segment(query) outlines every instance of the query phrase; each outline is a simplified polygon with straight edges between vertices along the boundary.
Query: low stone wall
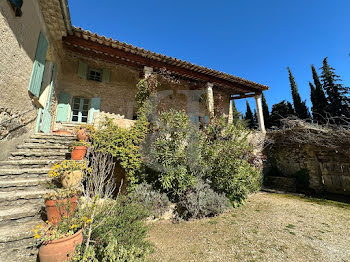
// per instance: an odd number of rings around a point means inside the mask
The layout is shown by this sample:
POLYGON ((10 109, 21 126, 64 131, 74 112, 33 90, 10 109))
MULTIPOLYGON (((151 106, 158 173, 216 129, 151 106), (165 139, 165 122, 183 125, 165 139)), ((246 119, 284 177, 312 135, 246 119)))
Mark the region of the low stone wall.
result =
POLYGON ((24 112, 16 112, 8 108, 0 107, 0 160, 5 160, 10 152, 15 150, 17 145, 23 142, 23 140, 27 138, 34 133, 34 129, 37 111, 36 109, 29 110, 24 112))
POLYGON ((319 193, 326 192, 341 194, 350 195, 350 157, 348 153, 338 151, 319 146, 307 144, 298 144, 292 145, 278 144, 274 144, 264 151, 268 158, 267 160, 265 173, 269 173, 274 168, 278 171, 280 176, 290 177, 294 177, 296 172, 300 171, 302 169, 307 169, 310 176, 310 187, 319 193))
POLYGON ((101 128, 106 118, 111 119, 114 123, 120 127, 125 128, 129 128, 134 125, 135 121, 136 120, 125 119, 123 115, 109 113, 107 112, 100 112, 100 113, 97 117, 95 114, 94 119, 94 125, 97 129, 101 128))

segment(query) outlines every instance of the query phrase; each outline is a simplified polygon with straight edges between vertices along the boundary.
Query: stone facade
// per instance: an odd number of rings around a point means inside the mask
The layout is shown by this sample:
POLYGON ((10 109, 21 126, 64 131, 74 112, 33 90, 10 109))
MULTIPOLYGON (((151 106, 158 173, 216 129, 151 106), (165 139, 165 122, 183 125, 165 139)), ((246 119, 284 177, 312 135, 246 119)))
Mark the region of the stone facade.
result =
POLYGON ((292 146, 278 145, 274 145, 273 149, 267 150, 269 151, 264 153, 268 155, 268 165, 277 167, 282 176, 293 177, 296 172, 302 169, 306 169, 309 171, 310 179, 310 187, 317 192, 327 192, 341 194, 350 195, 350 156, 345 153, 337 152, 333 150, 312 145, 296 145, 292 146))
POLYGON ((23 1, 22 12, 22 17, 16 17, 8 1, 5 0, 0 2, 0 30, 1 34, 0 41, 0 59, 1 63, 0 70, 0 133, 0 145, 1 149, 0 160, 5 159, 9 151, 13 150, 16 144, 20 143, 23 138, 27 137, 34 132, 34 123, 37 109, 28 93, 28 87, 31 76, 39 34, 42 32, 46 35, 46 30, 44 21, 42 17, 38 1, 32 0, 23 1), (8 121, 11 117, 16 118, 8 121))
MULTIPOLYGON (((125 121, 135 119, 136 115, 137 107, 135 100, 135 96, 137 92, 137 84, 140 79, 141 72, 125 66, 108 63, 91 58, 77 56, 70 53, 65 53, 60 66, 61 70, 58 75, 55 88, 54 106, 54 120, 56 114, 58 97, 61 92, 67 92, 71 97, 82 97, 90 99, 96 97, 102 98, 100 107, 101 115, 97 121, 101 121, 101 116, 107 115, 111 118, 117 119, 121 125, 130 126, 131 122, 125 121), (79 60, 87 64, 89 68, 102 69, 108 69, 110 72, 110 79, 109 83, 99 82, 80 78, 78 74, 79 60)), ((160 100, 158 108, 167 110, 171 108, 178 110, 184 110, 187 112, 191 111, 192 98, 187 95, 187 92, 194 89, 206 96, 206 93, 204 85, 200 91, 199 87, 194 84, 183 81, 179 83, 165 83, 161 82, 157 89, 158 92, 166 95, 160 100)), ((214 86, 215 107, 221 108, 221 112, 228 116, 229 104, 228 96, 221 95, 216 91, 214 86)), ((198 102, 198 110, 197 115, 203 117, 208 115, 207 110, 206 101, 198 102)), ((54 129, 67 129, 73 123, 54 123, 54 129)), ((70 106, 68 119, 71 119, 71 108, 70 106)))

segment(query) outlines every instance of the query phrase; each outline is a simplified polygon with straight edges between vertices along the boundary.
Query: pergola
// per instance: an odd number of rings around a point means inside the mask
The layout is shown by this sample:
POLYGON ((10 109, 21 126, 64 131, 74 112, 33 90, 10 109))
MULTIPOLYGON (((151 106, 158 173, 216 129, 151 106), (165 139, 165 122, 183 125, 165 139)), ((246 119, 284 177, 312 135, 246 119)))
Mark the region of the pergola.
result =
POLYGON ((64 48, 74 53, 77 53, 86 57, 96 58, 104 61, 128 66, 143 72, 146 77, 155 70, 160 70, 165 69, 175 75, 182 78, 201 83, 206 86, 207 92, 208 109, 210 114, 214 114, 214 107, 213 88, 230 97, 229 121, 232 121, 232 104, 234 100, 251 97, 255 97, 260 130, 265 132, 261 100, 261 96, 262 92, 269 89, 269 87, 238 77, 197 65, 171 57, 156 53, 108 38, 84 30, 80 28, 72 27, 68 35, 62 38, 64 48))

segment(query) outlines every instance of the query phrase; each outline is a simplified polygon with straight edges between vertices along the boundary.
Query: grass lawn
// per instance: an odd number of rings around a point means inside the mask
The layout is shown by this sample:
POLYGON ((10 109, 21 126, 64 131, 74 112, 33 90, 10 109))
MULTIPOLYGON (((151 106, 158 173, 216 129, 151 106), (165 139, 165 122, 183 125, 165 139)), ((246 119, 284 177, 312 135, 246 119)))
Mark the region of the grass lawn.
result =
POLYGON ((268 261, 329 261, 333 262, 340 261, 350 261, 350 205, 329 201, 306 198, 289 195, 281 195, 269 193, 258 193, 250 197, 244 206, 229 211, 217 217, 193 221, 183 222, 175 224, 170 221, 159 221, 151 223, 150 239, 155 245, 155 252, 150 256, 151 261, 268 261))

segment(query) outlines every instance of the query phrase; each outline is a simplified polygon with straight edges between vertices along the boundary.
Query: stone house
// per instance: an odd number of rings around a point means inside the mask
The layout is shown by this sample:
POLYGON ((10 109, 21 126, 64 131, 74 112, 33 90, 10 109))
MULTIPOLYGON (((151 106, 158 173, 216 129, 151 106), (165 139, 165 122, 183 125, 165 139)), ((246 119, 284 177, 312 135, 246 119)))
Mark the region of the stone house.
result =
POLYGON ((105 114, 119 120, 120 124, 128 126, 135 116, 136 106, 134 100, 137 90, 136 85, 139 80, 151 73, 165 69, 180 80, 182 84, 160 86, 160 90, 166 90, 162 103, 168 108, 185 109, 189 111, 189 98, 187 90, 197 90, 206 96, 206 104, 201 104, 194 112, 188 112, 194 121, 207 121, 209 114, 215 114, 215 108, 220 108, 225 115, 229 117, 231 103, 235 99, 250 97, 256 97, 260 128, 264 131, 260 94, 269 87, 234 76, 146 50, 71 26, 67 0, 27 0, 7 0, 0 3, 2 20, 0 26, 3 36, 0 41, 1 58, 0 77, 0 131, 0 144, 4 149, 0 156, 0 160, 5 158, 8 152, 14 149, 15 144, 34 132, 49 133, 54 130, 69 129, 82 123, 92 123, 105 114), (16 14, 14 10, 20 10, 20 14, 16 14))
POLYGON ((149 77, 153 72, 160 73, 165 71, 178 80, 176 83, 161 83, 157 90, 161 97, 160 106, 167 108, 185 109, 193 122, 206 122, 213 114, 224 114, 231 122, 233 100, 243 98, 256 97, 260 130, 265 131, 264 127, 261 104, 261 93, 269 87, 240 78, 177 59, 155 53, 74 27, 71 24, 67 0, 1 0, 0 5, 0 186, 0 261, 36 261, 36 245, 30 228, 41 222, 39 212, 43 204, 43 196, 49 191, 42 185, 47 179, 50 164, 55 161, 65 159, 68 146, 76 137, 53 134, 57 130, 69 130, 83 123, 97 124, 105 116, 113 118, 120 126, 127 127, 132 125, 136 110, 135 97, 137 90, 136 85, 140 79, 149 77), (204 99, 199 104, 199 97, 204 99))

